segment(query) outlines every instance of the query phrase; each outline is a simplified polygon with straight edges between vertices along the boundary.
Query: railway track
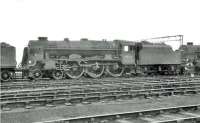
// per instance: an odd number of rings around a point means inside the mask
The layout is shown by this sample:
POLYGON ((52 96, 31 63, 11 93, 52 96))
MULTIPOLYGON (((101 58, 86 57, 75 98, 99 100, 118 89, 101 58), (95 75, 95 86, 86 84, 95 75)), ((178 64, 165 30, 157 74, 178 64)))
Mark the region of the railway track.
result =
POLYGON ((87 116, 76 117, 70 118, 62 118, 58 119, 50 120, 35 122, 33 123, 81 123, 79 122, 84 123, 187 123, 199 123, 200 121, 200 104, 196 105, 192 105, 180 106, 173 107, 161 108, 146 110, 141 111, 127 112, 106 114, 87 116))
POLYGON ((195 94, 200 92, 200 83, 197 81, 192 81, 188 82, 186 81, 184 82, 167 82, 161 83, 157 82, 149 83, 140 83, 142 82, 136 83, 119 83, 121 84, 112 83, 100 85, 91 85, 77 86, 45 88, 32 89, 32 90, 28 89, 24 90, 4 91, 1 92, 0 102, 2 110, 8 110, 21 107, 26 108, 31 108, 39 106, 54 106, 63 104, 68 105, 79 103, 88 103, 100 101, 108 101, 122 99, 129 99, 137 97, 142 98, 154 97, 184 94, 195 94))
POLYGON ((5 82, 1 83, 1 91, 13 90, 22 89, 42 88, 56 87, 71 86, 78 86, 103 84, 109 84, 113 83, 117 84, 122 83, 136 83, 134 84, 141 83, 154 83, 173 82, 192 81, 200 81, 200 78, 198 77, 193 78, 183 77, 146 77, 148 78, 141 77, 138 77, 134 78, 110 78, 96 79, 92 79, 74 80, 48 80, 30 81, 21 81, 5 82))

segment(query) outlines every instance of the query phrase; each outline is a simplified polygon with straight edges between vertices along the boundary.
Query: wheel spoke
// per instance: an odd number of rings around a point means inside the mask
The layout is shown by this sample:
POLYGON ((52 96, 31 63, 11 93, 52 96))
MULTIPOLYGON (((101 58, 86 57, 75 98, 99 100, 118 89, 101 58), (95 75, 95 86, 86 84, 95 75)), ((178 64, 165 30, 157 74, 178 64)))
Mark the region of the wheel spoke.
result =
POLYGON ((91 66, 87 68, 86 67, 86 72, 88 76, 94 78, 98 78, 102 76, 104 72, 104 68, 106 68, 104 66, 99 64, 100 63, 94 63, 96 64, 91 66))
POLYGON ((84 71, 83 67, 82 67, 76 62, 70 62, 72 63, 68 63, 71 68, 68 68, 70 69, 66 71, 66 75, 70 78, 75 79, 79 78, 83 75, 84 71))
POLYGON ((124 71, 124 67, 119 63, 118 63, 111 65, 107 66, 106 70, 109 75, 113 77, 118 77, 122 76, 122 75, 124 71))

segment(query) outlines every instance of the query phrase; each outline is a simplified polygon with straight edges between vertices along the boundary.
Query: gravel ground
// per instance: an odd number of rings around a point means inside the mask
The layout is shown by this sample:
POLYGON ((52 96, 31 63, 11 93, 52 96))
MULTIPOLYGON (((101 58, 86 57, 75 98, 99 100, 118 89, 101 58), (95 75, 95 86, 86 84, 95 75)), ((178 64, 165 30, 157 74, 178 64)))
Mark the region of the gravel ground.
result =
POLYGON ((123 101, 104 103, 97 103, 81 105, 81 104, 74 106, 64 106, 50 107, 46 107, 34 109, 22 109, 11 111, 7 111, 1 112, 1 123, 30 123, 40 121, 51 120, 56 119, 73 117, 82 116, 86 116, 111 113, 116 113, 134 111, 138 111, 151 109, 160 108, 165 108, 174 106, 178 106, 191 105, 200 104, 200 95, 192 95, 190 96, 175 96, 165 97, 153 99, 154 98, 148 99, 136 99, 123 101))

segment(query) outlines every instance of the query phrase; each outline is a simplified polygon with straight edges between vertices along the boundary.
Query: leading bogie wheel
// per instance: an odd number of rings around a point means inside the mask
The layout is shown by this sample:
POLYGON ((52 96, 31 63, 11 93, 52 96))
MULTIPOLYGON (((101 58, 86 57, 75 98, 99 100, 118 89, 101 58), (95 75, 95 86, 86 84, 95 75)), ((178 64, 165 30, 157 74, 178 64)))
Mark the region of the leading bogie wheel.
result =
POLYGON ((54 78, 52 79, 59 80, 63 79, 64 73, 63 75, 63 71, 59 70, 55 70, 52 72, 52 76, 54 78))
POLYGON ((42 71, 38 69, 34 69, 36 70, 32 70, 31 73, 31 75, 32 73, 31 78, 36 80, 42 78, 42 71))

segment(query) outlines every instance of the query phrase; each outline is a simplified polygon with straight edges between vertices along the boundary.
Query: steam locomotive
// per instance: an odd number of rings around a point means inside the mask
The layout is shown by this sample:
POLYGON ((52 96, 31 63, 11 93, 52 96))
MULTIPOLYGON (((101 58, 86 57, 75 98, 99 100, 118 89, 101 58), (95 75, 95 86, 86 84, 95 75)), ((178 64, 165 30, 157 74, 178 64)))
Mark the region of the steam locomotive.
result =
MULTIPOLYGON (((163 43, 152 43, 145 41, 137 42, 120 40, 108 41, 104 40, 100 41, 93 40, 83 39, 76 41, 70 41, 67 37, 62 41, 49 41, 47 37, 39 37, 38 40, 30 40, 27 47, 24 48, 23 56, 20 69, 22 73, 23 78, 26 77, 33 79, 38 79, 44 77, 55 79, 57 80, 65 78, 77 79, 84 75, 93 78, 99 78, 104 75, 115 77, 119 77, 125 74, 130 74, 155 75, 159 74, 164 75, 174 75, 180 73, 181 59, 181 51, 173 51, 171 47, 163 43)), ((1 52, 1 56, 6 56, 1 58, 1 60, 9 59, 10 62, 13 61, 12 64, 6 65, 3 64, 7 62, 1 62, 1 80, 7 81, 13 78, 14 71, 16 70, 15 50, 9 50, 9 48, 3 45, 0 45, 9 51, 14 56, 6 54, 8 52, 1 52), (8 67, 12 66, 11 69, 8 67)), ((11 49, 15 49, 13 46, 11 49)))

